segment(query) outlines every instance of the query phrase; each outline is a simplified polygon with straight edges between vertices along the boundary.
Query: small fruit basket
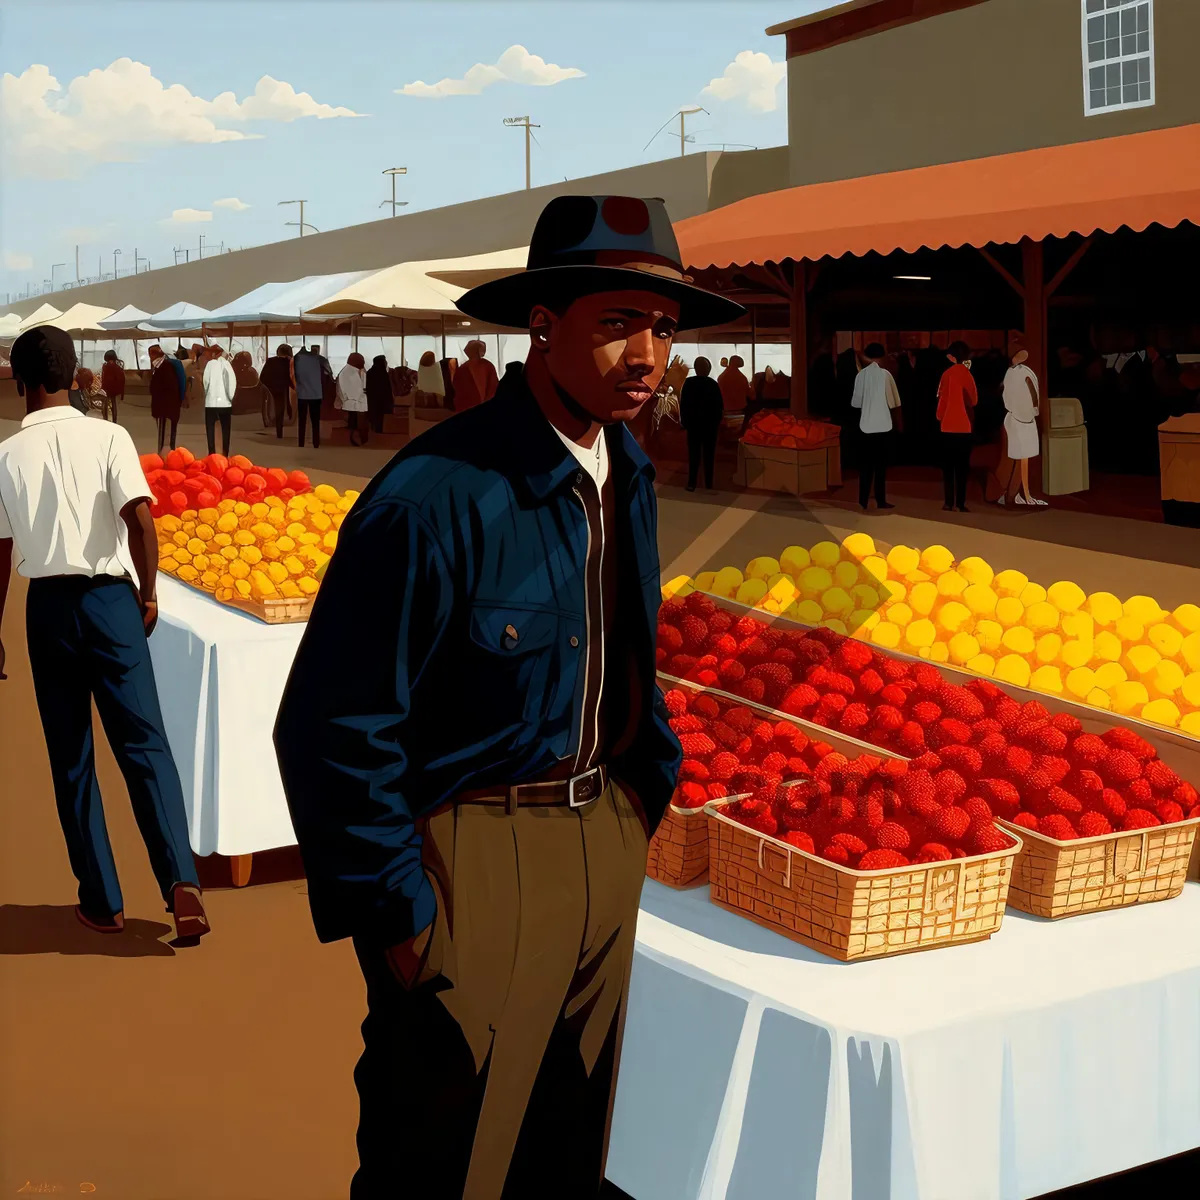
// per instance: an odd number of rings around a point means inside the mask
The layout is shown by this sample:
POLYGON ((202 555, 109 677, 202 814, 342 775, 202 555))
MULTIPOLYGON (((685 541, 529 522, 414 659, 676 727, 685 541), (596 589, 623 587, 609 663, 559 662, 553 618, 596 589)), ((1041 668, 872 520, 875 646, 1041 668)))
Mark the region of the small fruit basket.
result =
MULTIPOLYGON (((702 884, 708 880, 709 864, 709 821, 705 805, 708 801, 695 806, 677 803, 677 799, 684 799, 677 790, 649 844, 646 872, 647 876, 670 887, 683 888, 702 884)), ((729 797, 737 800, 745 797, 729 797)))
POLYGON ((1002 923, 1014 860, 1022 844, 1018 835, 1006 837, 993 826, 998 839, 1011 844, 959 858, 928 857, 912 861, 892 852, 875 850, 860 855, 858 868, 817 855, 811 848, 812 840, 789 832, 784 838, 760 832, 729 814, 743 801, 728 799, 708 803, 711 837, 709 877, 713 903, 843 962, 874 958, 988 939, 1002 923))

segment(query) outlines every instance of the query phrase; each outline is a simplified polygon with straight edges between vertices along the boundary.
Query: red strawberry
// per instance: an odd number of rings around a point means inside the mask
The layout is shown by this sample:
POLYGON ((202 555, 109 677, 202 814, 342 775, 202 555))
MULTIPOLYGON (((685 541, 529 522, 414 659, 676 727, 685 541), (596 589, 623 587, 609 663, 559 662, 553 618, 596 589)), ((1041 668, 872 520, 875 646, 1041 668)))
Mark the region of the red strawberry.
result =
POLYGON ((1187 813, 1187 819, 1190 820, 1200 817, 1200 804, 1197 804, 1190 809, 1187 813))
POLYGON ((858 799, 857 806, 858 817, 864 828, 871 830, 878 830, 885 822, 885 809, 881 798, 869 794, 858 799))
POLYGON ((932 726, 942 717, 942 709, 936 704, 928 700, 915 703, 910 710, 910 718, 927 729, 932 726))
POLYGON ((989 717, 985 717, 972 723, 972 743, 977 744, 986 736, 1002 732, 999 722, 989 717))
POLYGON ((936 693, 944 686, 944 681, 939 671, 934 667, 926 663, 914 664, 910 673, 911 677, 916 683, 919 688, 931 694, 936 693))
POLYGON ((767 661, 754 667, 748 672, 749 679, 762 679, 764 686, 764 698, 766 703, 773 707, 780 702, 792 683, 792 672, 790 668, 782 664, 767 661))
POLYGON ((1127 801, 1132 807, 1143 807, 1149 809, 1154 807, 1155 800, 1153 790, 1148 781, 1141 777, 1130 782, 1124 789, 1124 794, 1127 801))
POLYGON ((978 775, 983 769, 983 755, 977 747, 954 744, 942 748, 940 752, 940 758, 946 765, 952 767, 965 777, 978 775))
POLYGON ((735 773, 730 782, 734 792, 741 793, 757 790, 762 784, 765 778, 765 773, 755 767, 744 767, 735 773))
POLYGON ((656 648, 655 655, 655 667, 656 671, 664 670, 667 662, 667 652, 661 648, 656 648))
POLYGON ((1039 819, 1033 814, 1026 812, 1019 812, 1012 819, 1012 823, 1024 828, 1034 831, 1039 831, 1039 819))
POLYGON ((1080 734, 1082 730, 1082 724, 1076 716, 1066 713, 1059 713, 1051 717, 1050 724, 1071 739, 1080 734))
POLYGON ((670 718, 669 725, 678 736, 687 733, 696 733, 704 731, 705 725, 701 718, 693 713, 685 713, 681 716, 670 718))
POLYGON ((1173 769, 1160 760, 1154 759, 1145 763, 1142 773, 1144 779, 1149 782, 1154 792, 1164 796, 1174 792, 1183 782, 1173 769))
POLYGON ((1021 705, 1006 696, 994 703, 991 716, 1000 723, 1001 729, 1007 733, 1021 718, 1021 705))
POLYGON ((870 669, 859 675, 856 690, 856 694, 865 700, 877 695, 884 687, 884 680, 877 671, 870 669))
POLYGON ((829 652, 827 648, 818 642, 812 640, 805 634, 796 642, 791 644, 790 648, 796 653, 798 662, 810 665, 828 660, 829 652))
POLYGON ((677 689, 671 689, 663 694, 664 704, 670 716, 678 718, 686 713, 688 708, 688 697, 684 691, 677 689))
POLYGON ((840 644, 834 655, 834 660, 839 670, 856 675, 864 671, 872 665, 873 655, 870 647, 852 639, 848 639, 840 644))
POLYGON ((966 834, 971 824, 970 815, 962 808, 955 806, 951 806, 942 809, 931 821, 931 827, 935 834, 945 841, 956 843, 966 834))
POLYGON ((711 669, 701 669, 697 668, 690 672, 688 678, 693 680, 705 688, 715 687, 720 681, 717 672, 711 669))
POLYGON ((918 864, 947 861, 951 860, 953 856, 949 848, 939 843, 933 842, 926 842, 919 850, 913 861, 918 864))
POLYGON ((878 736, 885 738, 899 730, 906 723, 901 711, 893 705, 887 704, 880 704, 871 715, 870 728, 872 732, 878 736))
POLYGON ((788 752, 794 748, 794 741, 798 730, 793 724, 787 721, 776 721, 774 728, 774 743, 777 749, 788 752))
POLYGON ((943 806, 947 806, 957 803, 967 792, 967 783, 958 772, 951 769, 943 769, 933 776, 934 787, 937 800, 943 806))
POLYGON ((891 869, 910 865, 909 860, 896 851, 890 849, 882 848, 864 854, 858 865, 858 869, 864 871, 891 869))
POLYGON ((772 751, 765 756, 761 764, 761 768, 769 774, 773 774, 782 775, 787 768, 787 757, 777 751, 772 751))
POLYGON ((753 703, 758 703, 763 700, 765 693, 765 686, 762 680, 746 678, 738 682, 733 689, 735 694, 753 703))
POLYGON ((1010 746, 1004 755, 1003 768, 1005 774, 1016 782, 1024 780, 1032 768, 1034 759, 1032 754, 1025 747, 1010 746))
POLYGON ((794 651, 785 646, 781 646, 773 650, 770 661, 779 663, 790 666, 794 665, 796 661, 796 655, 794 651))
POLYGON ((687 612, 687 608, 683 600, 672 599, 662 603, 659 610, 659 622, 670 624, 677 624, 687 612))
POLYGON ((809 746, 811 740, 803 730, 796 729, 793 736, 792 745, 796 753, 803 754, 809 746))
POLYGON ((845 846, 835 843, 829 843, 822 852, 822 857, 834 863, 841 865, 848 865, 851 857, 845 846))
POLYGON ((1060 813, 1051 813, 1039 819, 1038 831, 1044 835, 1055 840, 1064 841, 1075 839, 1078 835, 1075 828, 1066 816, 1060 813))
POLYGON ((732 690, 733 686, 741 682, 747 673, 744 666, 734 658, 726 658, 718 665, 717 672, 719 682, 727 690, 732 690))
POLYGON ((821 741, 813 741, 810 746, 811 752, 817 761, 821 761, 830 754, 834 752, 833 746, 827 742, 821 741))
POLYGON ((791 830, 784 835, 783 840, 796 848, 811 854, 815 853, 815 846, 812 838, 808 833, 797 830, 791 830))
POLYGON ((1200 803, 1200 794, 1192 784, 1184 782, 1176 789, 1171 798, 1183 808, 1187 810, 1200 803))
POLYGON ((702 649, 709 635, 708 627, 700 617, 688 614, 679 621, 678 628, 685 650, 689 653, 697 653, 702 649))
POLYGON ((1001 732, 987 734, 977 744, 977 748, 983 756, 989 769, 1001 764, 1009 748, 1007 740, 1001 732))
POLYGON ((769 810, 761 815, 751 819, 747 819, 743 823, 757 832, 773 837, 778 831, 778 823, 773 813, 769 810))
POLYGON ((664 623, 657 626, 656 638, 658 647, 666 651, 668 655, 675 655, 682 651, 684 644, 682 633, 676 627, 664 623))
POLYGON ((1056 784, 1061 783, 1071 771, 1071 766, 1068 760, 1060 756, 1044 754, 1038 756, 1034 764, 1036 769, 1048 775, 1052 782, 1056 784))
POLYGON ((1021 710, 1022 716, 1025 720, 1034 721, 1047 721, 1050 716, 1049 711, 1039 702, 1035 700, 1031 700, 1021 705, 1021 710))
POLYGON ((908 774, 910 766, 904 759, 887 758, 882 760, 880 764, 876 769, 876 774, 887 783, 894 783, 908 774))
POLYGON ((1010 781, 1002 779, 985 779, 979 781, 978 785, 982 793, 989 801, 994 812, 1010 820, 1020 807, 1020 795, 1017 789, 1010 781))
POLYGON ((680 785, 672 798, 672 803, 678 807, 691 808, 701 808, 710 798, 706 789, 698 783, 692 782, 685 782, 680 785))
POLYGON ((970 817, 973 822, 991 822, 993 815, 992 809, 981 796, 972 796, 962 803, 961 807, 970 817))
POLYGON ((788 759, 787 768, 789 774, 794 776, 805 773, 808 769, 808 765, 805 759, 800 756, 795 756, 788 759))
POLYGON ((739 617, 730 628, 732 633, 741 640, 758 635, 764 628, 764 622, 749 614, 739 617))
POLYGON ((925 798, 935 803, 937 799, 936 787, 932 777, 927 771, 910 768, 907 772, 895 779, 895 787, 905 805, 911 809, 914 802, 920 798, 925 798))
POLYGON ((865 732, 870 721, 870 713, 863 703, 851 703, 844 709, 839 720, 838 728, 843 732, 851 736, 860 736, 865 732))
POLYGON ((774 725, 764 720, 757 720, 750 730, 755 746, 768 751, 773 742, 775 734, 774 725))
POLYGON ((1053 786, 1048 789, 1047 799, 1052 810, 1070 816, 1075 816, 1083 811, 1082 802, 1076 797, 1059 786, 1053 786))
POLYGON ((717 606, 711 597, 703 592, 696 591, 691 593, 685 598, 684 605, 686 610, 706 620, 718 612, 717 606))
POLYGON ((1009 838, 990 821, 973 822, 966 835, 969 848, 976 854, 992 854, 1007 850, 1012 844, 1009 838))
POLYGON ((1157 755, 1152 745, 1131 730, 1125 727, 1116 727, 1106 730, 1102 737, 1103 741, 1111 748, 1124 751, 1141 760, 1149 760, 1157 755))
POLYGON ((739 745, 742 735, 723 720, 712 722, 707 731, 715 742, 731 750, 739 745))
POLYGON ((1109 748, 1101 738, 1093 734, 1083 733, 1071 741, 1069 749, 1069 757, 1076 763, 1090 768, 1094 768, 1104 761, 1108 754, 1109 748))
POLYGON ((1185 819, 1185 813, 1181 806, 1173 801, 1166 800, 1157 804, 1156 813, 1160 821, 1165 824, 1181 821, 1185 819))
POLYGON ((731 705, 724 714, 724 720, 727 725, 741 733, 747 733, 759 719, 751 710, 739 705, 731 705))
POLYGON ((1104 783, 1099 774, 1092 770, 1086 768, 1070 772, 1062 782, 1067 789, 1086 801, 1097 797, 1104 789, 1104 783))
POLYGON ((1095 809, 1105 815, 1114 826, 1120 822, 1126 814, 1128 807, 1126 800, 1117 790, 1106 788, 1094 802, 1095 809))
POLYGON ((981 701, 964 687, 944 683, 937 692, 937 698, 946 716, 970 724, 984 717, 985 710, 981 701))
POLYGON ((931 750, 925 750, 911 761, 910 768, 929 771, 932 775, 942 768, 943 761, 940 755, 931 750))
POLYGON ((867 844, 860 838, 849 832, 834 833, 830 840, 831 845, 842 845, 852 857, 864 854, 868 849, 867 844))
POLYGON ((1162 823, 1156 815, 1144 809, 1138 808, 1132 808, 1127 811, 1121 822, 1121 830, 1129 831, 1158 826, 1162 823))
POLYGON ((716 754, 712 759, 708 768, 711 777, 715 780, 726 782, 730 781, 740 766, 738 757, 732 753, 725 751, 716 754))
POLYGON ((907 850, 911 843, 911 837, 908 830, 902 825, 896 822, 889 821, 881 824, 875 831, 875 840, 879 849, 902 851, 907 850))
POLYGON ((713 782, 707 786, 707 794, 712 799, 722 799, 729 795, 730 788, 724 783, 713 782))
POLYGON ((727 633, 723 633, 712 638, 710 628, 710 637, 706 647, 708 651, 722 660, 734 657, 737 653, 738 645, 737 639, 727 633))
POLYGON ((857 809, 854 800, 842 794, 831 794, 822 801, 822 814, 829 823, 836 827, 847 826, 856 819, 857 809))
POLYGON ((708 719, 715 719, 720 715, 721 709, 715 698, 707 695, 699 695, 692 700, 690 706, 693 711, 708 719))
POLYGON ((803 682, 791 688, 784 697, 780 706, 781 710, 794 716, 805 717, 819 702, 821 697, 815 688, 803 682))
POLYGON ((758 636, 750 636, 743 639, 738 645, 738 658, 748 667, 753 666, 765 661, 770 658, 771 648, 765 640, 758 636))
POLYGON ((901 660, 883 656, 877 656, 874 660, 876 669, 888 684, 894 683, 908 677, 908 664, 901 660))
POLYGON ((694 655, 677 654, 669 659, 667 665, 667 673, 679 678, 685 678, 689 672, 694 668, 698 660, 694 655))
POLYGON ((878 694, 880 702, 894 707, 902 710, 908 701, 908 692, 897 683, 892 683, 885 686, 878 694))
POLYGON ((714 753, 716 749, 716 745, 708 735, 703 733, 685 733, 680 738, 680 744, 686 757, 695 758, 706 758, 714 753))
POLYGON ((943 718, 928 732, 927 737, 931 745, 937 748, 952 745, 966 745, 970 739, 970 728, 965 722, 951 718, 943 718))
POLYGON ((1092 837, 1112 833, 1112 825, 1104 815, 1095 811, 1086 811, 1077 820, 1078 831, 1081 837, 1092 837))
POLYGON ((845 636, 834 630, 825 627, 821 627, 807 632, 807 636, 811 639, 819 642, 834 650, 845 640, 845 636))
POLYGON ((681 764, 679 774, 679 779, 703 783, 707 782, 710 777, 710 770, 704 763, 688 758, 684 758, 681 764))
POLYGON ((699 613, 707 622, 711 634, 724 634, 730 629, 734 622, 732 614, 723 610, 716 610, 714 605, 714 611, 709 615, 699 613))
POLYGON ((973 679, 964 686, 987 705, 1005 696, 1001 688, 987 679, 973 679))
POLYGON ((829 672, 826 685, 830 691, 841 695, 849 700, 855 695, 856 687, 853 679, 843 673, 837 672, 829 672))
POLYGON ((816 709, 809 719, 818 724, 829 726, 835 724, 841 713, 848 705, 846 697, 838 693, 829 693, 823 696, 816 709))
POLYGON ((908 721, 893 735, 893 741, 897 749, 906 754, 914 756, 920 753, 925 747, 925 734, 923 728, 915 722, 908 721))

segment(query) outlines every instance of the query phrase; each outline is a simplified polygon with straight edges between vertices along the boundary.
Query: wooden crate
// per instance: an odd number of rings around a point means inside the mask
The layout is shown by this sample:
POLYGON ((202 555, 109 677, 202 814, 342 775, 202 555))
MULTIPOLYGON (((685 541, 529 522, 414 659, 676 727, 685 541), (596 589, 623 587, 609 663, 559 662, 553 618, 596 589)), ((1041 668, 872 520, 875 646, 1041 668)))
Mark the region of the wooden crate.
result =
POLYGON ((217 600, 217 602, 244 612, 268 624, 275 624, 305 622, 309 619, 315 598, 315 595, 295 598, 286 598, 282 597, 260 600, 242 599, 238 597, 227 600, 217 600))
MULTIPOLYGON (((736 486, 780 492, 797 496, 826 491, 830 485, 828 448, 800 449, 749 444, 739 440, 737 464, 734 479, 736 486)), ((840 455, 838 474, 840 481, 840 455)))
POLYGON ((1139 830, 1062 842, 1002 820, 996 822, 1024 842, 1014 864, 1009 903, 1020 910, 1043 917, 1058 918, 1176 897, 1181 893, 1188 871, 1200 818, 1139 830))
POLYGON ((841 961, 880 957, 987 939, 1001 926, 1014 860, 1021 847, 1021 835, 1013 834, 1014 846, 1002 852, 943 862, 864 872, 840 866, 739 824, 722 811, 732 800, 710 802, 710 886, 713 903, 841 961))

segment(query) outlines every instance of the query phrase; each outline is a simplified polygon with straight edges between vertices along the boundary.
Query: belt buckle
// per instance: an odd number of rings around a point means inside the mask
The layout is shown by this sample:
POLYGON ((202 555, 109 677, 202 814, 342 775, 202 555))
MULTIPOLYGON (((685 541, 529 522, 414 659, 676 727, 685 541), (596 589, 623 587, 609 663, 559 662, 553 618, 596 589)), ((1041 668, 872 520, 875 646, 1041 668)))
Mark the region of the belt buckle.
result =
POLYGON ((573 809, 582 808, 598 799, 603 789, 600 767, 596 767, 587 772, 571 778, 568 783, 568 806, 573 809))

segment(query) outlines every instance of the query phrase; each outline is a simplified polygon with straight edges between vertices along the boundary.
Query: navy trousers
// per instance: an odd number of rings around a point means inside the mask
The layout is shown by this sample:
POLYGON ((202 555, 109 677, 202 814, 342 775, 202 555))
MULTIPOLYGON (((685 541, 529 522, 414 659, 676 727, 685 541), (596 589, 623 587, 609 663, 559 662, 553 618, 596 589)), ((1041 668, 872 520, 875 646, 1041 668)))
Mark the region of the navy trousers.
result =
POLYGON ((168 903, 175 883, 199 883, 190 847, 180 779, 165 734, 149 649, 137 598, 129 579, 114 577, 63 576, 30 580, 26 611, 26 627, 35 694, 49 755, 58 812, 72 869, 79 883, 79 903, 87 914, 102 917, 124 910, 119 881, 105 823, 95 766, 91 703, 94 697, 103 728, 122 772, 161 893, 168 903))

